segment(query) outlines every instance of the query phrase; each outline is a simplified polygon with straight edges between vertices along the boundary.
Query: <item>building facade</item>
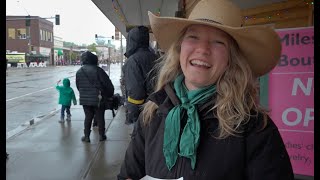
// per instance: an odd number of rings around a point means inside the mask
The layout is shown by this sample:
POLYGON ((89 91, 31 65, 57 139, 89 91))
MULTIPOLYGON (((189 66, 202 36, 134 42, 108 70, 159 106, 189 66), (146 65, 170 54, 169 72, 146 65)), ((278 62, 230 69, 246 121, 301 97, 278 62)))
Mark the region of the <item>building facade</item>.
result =
POLYGON ((54 65, 58 65, 61 61, 63 58, 63 41, 61 37, 55 36, 54 37, 54 47, 53 56, 54 54, 53 59, 54 65))
POLYGON ((53 63, 53 49, 54 43, 53 36, 54 38, 53 27, 53 22, 49 21, 38 16, 30 16, 30 23, 28 27, 26 21, 26 16, 6 16, 6 48, 7 52, 11 52, 16 51, 20 53, 26 53, 26 62, 42 61, 46 61, 48 65, 53 63))

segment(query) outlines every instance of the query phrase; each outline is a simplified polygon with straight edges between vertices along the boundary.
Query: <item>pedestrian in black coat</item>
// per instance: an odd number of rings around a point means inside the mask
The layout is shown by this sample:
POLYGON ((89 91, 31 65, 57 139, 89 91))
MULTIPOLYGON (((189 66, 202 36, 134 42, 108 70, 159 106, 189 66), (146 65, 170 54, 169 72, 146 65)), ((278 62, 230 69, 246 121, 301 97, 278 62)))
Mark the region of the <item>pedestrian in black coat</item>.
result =
POLYGON ((127 46, 125 56, 128 58, 122 69, 124 76, 124 81, 126 93, 127 103, 126 124, 130 124, 136 122, 138 117, 140 113, 141 105, 145 103, 145 101, 150 93, 153 92, 154 84, 154 75, 151 71, 155 64, 155 60, 157 59, 157 55, 152 51, 150 50, 149 43, 149 29, 144 26, 135 27, 129 31, 127 41, 127 46))
POLYGON ((80 97, 79 100, 81 106, 82 104, 84 111, 85 115, 84 128, 84 136, 80 139, 85 142, 90 142, 90 138, 91 126, 93 118, 97 120, 99 131, 100 136, 99 140, 102 141, 106 140, 105 129, 105 121, 104 117, 105 111, 105 107, 104 103, 105 99, 113 96, 114 92, 114 87, 106 72, 98 66, 98 60, 97 56, 88 51, 81 54, 81 59, 83 66, 77 71, 76 76, 76 86, 79 92, 80 97))

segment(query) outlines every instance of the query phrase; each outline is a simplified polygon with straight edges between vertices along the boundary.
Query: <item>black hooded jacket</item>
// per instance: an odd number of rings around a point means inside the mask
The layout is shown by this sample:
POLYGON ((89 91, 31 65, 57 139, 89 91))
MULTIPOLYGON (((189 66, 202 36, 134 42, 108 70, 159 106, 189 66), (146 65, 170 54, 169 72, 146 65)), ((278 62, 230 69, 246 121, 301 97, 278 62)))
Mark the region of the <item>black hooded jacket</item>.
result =
POLYGON ((125 55, 128 59, 123 68, 124 77, 127 96, 133 99, 138 100, 145 100, 149 94, 153 91, 153 85, 152 81, 153 75, 147 75, 153 67, 157 58, 156 54, 152 52, 149 48, 149 29, 143 26, 139 26, 134 28, 129 31, 127 39, 127 46, 125 55))
MULTIPOLYGON (((214 116, 212 108, 215 102, 210 101, 197 107, 200 121, 200 143, 197 149, 196 167, 192 171, 190 160, 191 159, 179 156, 173 168, 168 170, 163 152, 163 144, 165 124, 165 120, 169 112, 175 105, 181 103, 174 92, 172 84, 163 89, 150 95, 148 98, 160 107, 156 111, 152 120, 149 125, 143 125, 142 116, 139 117, 131 137, 131 141, 128 147, 118 176, 118 180, 124 180, 130 178, 134 180, 140 179, 146 175, 156 178, 167 179, 177 179, 181 177, 185 180, 294 180, 293 172, 289 157, 282 139, 277 127, 269 117, 267 125, 262 131, 263 122, 261 114, 250 116, 249 122, 240 126, 244 132, 235 136, 230 136, 224 139, 213 138, 218 134, 218 119, 214 116)), ((186 120, 184 113, 182 120, 180 134, 184 126, 186 120)))
POLYGON ((77 72, 76 75, 76 86, 79 92, 80 97, 79 99, 80 103, 79 104, 81 105, 98 106, 99 101, 98 96, 99 92, 99 88, 102 92, 103 100, 108 97, 111 97, 114 93, 114 87, 109 77, 104 70, 97 65, 98 61, 98 60, 97 56, 87 51, 81 55, 81 58, 83 65, 77 72))

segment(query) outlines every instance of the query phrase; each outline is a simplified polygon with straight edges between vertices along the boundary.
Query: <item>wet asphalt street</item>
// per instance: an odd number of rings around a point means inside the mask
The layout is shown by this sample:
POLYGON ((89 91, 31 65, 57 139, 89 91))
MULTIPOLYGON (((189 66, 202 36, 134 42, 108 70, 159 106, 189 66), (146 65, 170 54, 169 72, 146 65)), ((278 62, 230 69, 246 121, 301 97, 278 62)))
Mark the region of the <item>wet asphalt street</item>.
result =
MULTIPOLYGON (((76 66, 63 66, 40 68, 27 68, 21 69, 13 68, 9 68, 7 72, 8 72, 6 79, 6 132, 11 131, 27 124, 33 119, 39 119, 51 113, 60 109, 60 105, 58 105, 58 93, 55 88, 56 83, 59 79, 70 78, 71 86, 74 90, 77 100, 79 97, 75 84, 75 72, 82 66, 78 65, 76 66)), ((111 79, 115 87, 115 93, 120 93, 119 82, 121 71, 120 65, 116 64, 111 64, 111 79)), ((73 106, 74 107, 81 108, 77 106, 73 106)), ((71 108, 71 114, 72 112, 72 107, 71 108)))

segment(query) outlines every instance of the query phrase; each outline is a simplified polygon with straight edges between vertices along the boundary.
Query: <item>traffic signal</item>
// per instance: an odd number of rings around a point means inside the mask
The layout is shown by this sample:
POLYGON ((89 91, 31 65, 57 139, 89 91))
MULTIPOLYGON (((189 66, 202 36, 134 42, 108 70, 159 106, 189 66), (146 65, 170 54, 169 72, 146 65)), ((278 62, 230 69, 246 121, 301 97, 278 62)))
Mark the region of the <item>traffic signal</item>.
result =
POLYGON ((115 40, 119 40, 120 35, 120 31, 116 28, 115 29, 115 40))
POLYGON ((114 39, 114 36, 112 36, 112 39, 114 39))
POLYGON ((55 15, 55 25, 60 25, 60 15, 55 15))
POLYGON ((95 36, 96 40, 98 37, 98 35, 96 33, 95 36))
POLYGON ((26 26, 30 26, 30 21, 31 23, 30 16, 31 15, 29 15, 25 17, 26 19, 26 20, 25 24, 26 22, 26 26))

